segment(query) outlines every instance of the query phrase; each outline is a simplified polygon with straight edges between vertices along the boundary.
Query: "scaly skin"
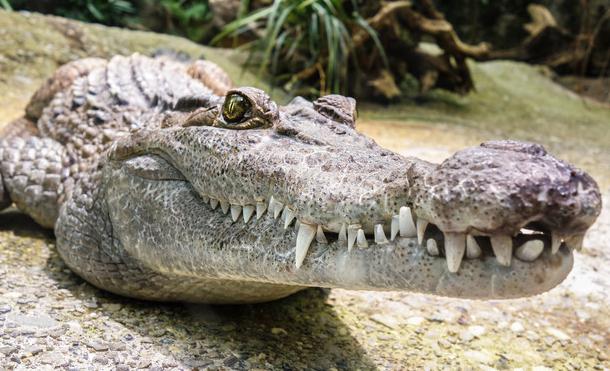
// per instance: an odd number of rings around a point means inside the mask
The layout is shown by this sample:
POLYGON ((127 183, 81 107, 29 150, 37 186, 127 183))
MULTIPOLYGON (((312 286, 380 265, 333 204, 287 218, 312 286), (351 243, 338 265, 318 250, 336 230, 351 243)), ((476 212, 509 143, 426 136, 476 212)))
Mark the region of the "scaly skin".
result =
POLYGON ((587 174, 549 155, 540 145, 511 141, 488 142, 459 152, 439 165, 391 153, 355 130, 355 100, 333 94, 311 102, 299 98, 280 108, 262 91, 252 88, 231 89, 230 79, 211 62, 198 61, 188 66, 165 58, 152 59, 136 55, 105 60, 86 59, 63 66, 34 96, 23 118, 13 124, 0 145, 0 207, 13 202, 45 227, 55 227, 58 251, 71 269, 96 286, 123 295, 144 299, 220 303, 244 303, 274 300, 311 286, 374 290, 404 290, 467 298, 510 298, 537 294, 550 289, 565 279, 573 264, 572 248, 579 248, 583 235, 600 213, 601 201, 597 185, 587 174))

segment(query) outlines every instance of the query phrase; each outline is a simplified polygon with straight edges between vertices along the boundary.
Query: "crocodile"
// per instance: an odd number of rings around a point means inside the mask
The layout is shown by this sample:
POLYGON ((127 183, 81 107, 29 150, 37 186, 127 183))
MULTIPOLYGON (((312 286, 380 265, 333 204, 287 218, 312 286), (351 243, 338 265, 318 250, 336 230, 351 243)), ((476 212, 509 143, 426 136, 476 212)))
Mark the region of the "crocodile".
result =
POLYGON ((275 300, 309 287, 406 291, 469 299, 498 299, 531 296, 547 291, 567 278, 585 233, 601 212, 601 196, 596 182, 585 172, 552 156, 539 144, 501 139, 461 150, 438 164, 391 152, 356 130, 356 100, 340 95, 326 95, 312 101, 297 97, 282 107, 265 92, 254 87, 236 87, 221 68, 208 60, 178 61, 166 56, 150 57, 137 54, 105 59, 89 58, 73 61, 59 68, 32 97, 23 116, 5 127, 0 144, 0 210, 13 204, 45 228, 54 228, 57 251, 69 268, 94 286, 121 295, 146 300, 215 303, 254 303, 275 300))

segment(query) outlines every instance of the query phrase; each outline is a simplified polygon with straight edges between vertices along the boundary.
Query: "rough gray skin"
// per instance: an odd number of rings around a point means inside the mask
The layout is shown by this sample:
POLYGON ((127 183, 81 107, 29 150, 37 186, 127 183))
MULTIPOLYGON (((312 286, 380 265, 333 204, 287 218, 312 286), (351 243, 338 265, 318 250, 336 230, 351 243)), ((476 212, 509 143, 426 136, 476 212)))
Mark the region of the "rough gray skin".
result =
POLYGON ((331 94, 312 103, 299 98, 279 108, 263 91, 248 87, 229 91, 227 97, 236 95, 248 102, 243 117, 231 123, 223 106, 230 81, 217 66, 200 60, 189 66, 163 58, 136 56, 80 60, 64 66, 34 95, 24 117, 10 126, 0 144, 0 205, 5 208, 12 202, 44 226, 55 228, 58 251, 69 266, 91 284, 119 294, 144 299, 223 303, 261 302, 280 298, 310 286, 373 290, 405 290, 465 298, 506 298, 533 295, 550 289, 565 279, 573 264, 572 248, 579 248, 584 234, 601 210, 601 199, 597 185, 587 174, 549 155, 540 145, 511 141, 488 142, 459 152, 439 165, 391 153, 355 130, 355 100, 331 94))

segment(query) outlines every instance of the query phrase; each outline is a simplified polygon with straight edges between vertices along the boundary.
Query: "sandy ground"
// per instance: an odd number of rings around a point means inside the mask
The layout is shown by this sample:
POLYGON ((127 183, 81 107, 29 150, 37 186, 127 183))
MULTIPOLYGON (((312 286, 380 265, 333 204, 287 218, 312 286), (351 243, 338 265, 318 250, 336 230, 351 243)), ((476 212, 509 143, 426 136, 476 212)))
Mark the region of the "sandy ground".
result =
MULTIPOLYGON (((569 131, 559 137, 559 141, 545 139, 548 127, 533 128, 542 142, 593 173, 602 187, 605 204, 602 215, 587 236, 582 253, 577 253, 575 268, 566 281, 550 292, 533 298, 505 301, 467 301, 404 293, 388 293, 311 289, 280 301, 261 305, 221 306, 152 303, 127 299, 98 290, 71 273, 56 254, 52 233, 37 226, 28 218, 13 209, 0 213, 0 369, 220 369, 316 369, 320 370, 419 369, 610 369, 610 262, 608 243, 610 236, 610 186, 607 162, 610 149, 602 139, 591 148, 571 140, 569 131)), ((438 161, 460 148, 506 134, 502 128, 487 131, 443 120, 375 119, 375 112, 365 113, 359 128, 392 150, 438 161)), ((0 12, 0 51, 0 83, 10 96, 0 106, 1 124, 19 114, 29 95, 42 78, 44 70, 38 75, 11 64, 19 53, 9 53, 4 45, 11 36, 18 42, 21 35, 9 29, 20 22, 40 30, 39 39, 44 37, 44 17, 17 17, 0 12)), ((32 52, 30 63, 37 63, 41 57, 32 52)), ((576 136, 585 127, 575 126, 571 135, 576 136)), ((84 31, 70 23, 77 34, 84 31)))

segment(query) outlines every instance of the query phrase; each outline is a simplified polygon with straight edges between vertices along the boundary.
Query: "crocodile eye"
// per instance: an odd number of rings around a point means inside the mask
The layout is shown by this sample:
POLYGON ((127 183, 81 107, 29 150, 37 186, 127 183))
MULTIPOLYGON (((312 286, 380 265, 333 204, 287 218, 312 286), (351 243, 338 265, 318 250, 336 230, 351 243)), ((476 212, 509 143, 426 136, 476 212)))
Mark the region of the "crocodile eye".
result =
POLYGON ((238 123, 250 112, 251 108, 251 104, 248 99, 241 95, 242 94, 234 93, 227 96, 223 105, 222 112, 223 117, 227 123, 234 124, 238 123))

